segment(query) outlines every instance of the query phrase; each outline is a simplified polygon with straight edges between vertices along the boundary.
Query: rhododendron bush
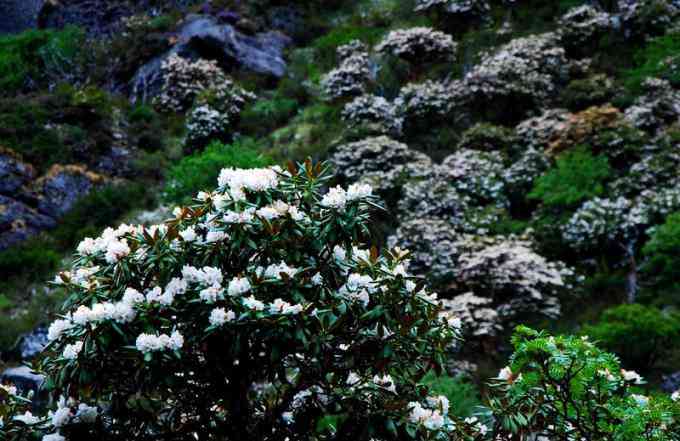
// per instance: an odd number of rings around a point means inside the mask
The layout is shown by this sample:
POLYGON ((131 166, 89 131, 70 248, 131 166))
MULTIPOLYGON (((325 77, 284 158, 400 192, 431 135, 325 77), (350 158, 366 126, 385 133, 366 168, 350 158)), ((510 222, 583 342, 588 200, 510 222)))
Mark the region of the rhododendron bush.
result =
MULTIPOLYGON (((73 268, 56 279, 70 294, 62 317, 49 328, 50 343, 43 361, 52 393, 66 397, 85 397, 101 409, 91 434, 107 439, 218 439, 222 440, 392 438, 447 439, 454 430, 474 440, 484 428, 448 417, 449 400, 431 395, 419 381, 424 374, 443 365, 446 351, 456 339, 458 321, 440 316, 434 296, 405 271, 406 252, 396 249, 379 254, 376 248, 366 248, 371 208, 377 207, 370 187, 362 184, 320 192, 330 178, 325 167, 308 162, 288 169, 222 170, 216 191, 200 193, 193 206, 175 209, 175 218, 153 228, 124 225, 81 243, 73 268), (337 416, 337 423, 313 438, 323 417, 337 416)), ((48 428, 58 436, 69 436, 67 424, 48 428)), ((65 421, 74 423, 77 411, 64 406, 65 421)))

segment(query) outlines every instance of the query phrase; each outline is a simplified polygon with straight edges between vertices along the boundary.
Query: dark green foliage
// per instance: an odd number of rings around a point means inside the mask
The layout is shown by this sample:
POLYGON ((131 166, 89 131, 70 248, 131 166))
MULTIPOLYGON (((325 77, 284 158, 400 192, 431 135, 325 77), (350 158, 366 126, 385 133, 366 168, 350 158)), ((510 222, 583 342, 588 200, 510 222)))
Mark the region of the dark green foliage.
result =
POLYGON ((582 332, 607 350, 613 352, 622 358, 623 364, 638 369, 649 369, 671 348, 676 347, 680 341, 680 318, 677 314, 664 312, 656 308, 637 304, 625 304, 605 310, 598 323, 584 327, 582 332))
POLYGON ((666 396, 639 396, 634 373, 622 372, 623 366, 615 355, 601 350, 591 340, 574 336, 553 336, 521 326, 516 329, 512 341, 514 351, 507 369, 502 370, 502 377, 493 381, 490 402, 497 427, 501 432, 497 439, 523 439, 525 435, 536 433, 550 434, 550 439, 568 439, 637 441, 648 439, 663 441, 675 440, 680 426, 676 423, 680 408, 666 396), (652 432, 657 433, 653 438, 647 435, 652 432))
POLYGON ((583 79, 572 80, 561 93, 560 98, 566 108, 574 112, 580 111, 592 106, 602 104, 608 101, 614 94, 613 86, 610 80, 604 75, 595 75, 595 76, 583 79))
POLYGON ((0 37, 0 94, 11 94, 35 88, 43 84, 52 72, 61 72, 68 71, 75 62, 84 41, 84 31, 74 27, 69 27, 61 31, 49 30, 31 30, 15 35, 0 37))
POLYGON ((642 84, 645 79, 652 77, 659 77, 668 80, 674 86, 680 86, 680 58, 678 58, 680 53, 680 33, 672 33, 667 35, 654 38, 636 53, 635 58, 635 67, 628 70, 624 73, 626 87, 633 93, 640 93, 642 84))
POLYGON ((500 151, 509 152, 517 141, 513 130, 508 128, 487 123, 478 123, 464 132, 458 145, 457 148, 462 149, 469 149, 489 151, 500 151))
POLYGON ((345 124, 341 120, 340 114, 342 107, 330 105, 325 103, 318 103, 306 107, 291 120, 288 125, 274 132, 268 137, 273 146, 269 153, 277 160, 284 161, 288 159, 297 160, 303 160, 309 156, 317 159, 323 157, 332 145, 340 136, 345 128, 345 124))
POLYGON ((97 160, 98 156, 110 148, 112 141, 110 122, 111 100, 106 93, 96 88, 74 89, 69 86, 62 86, 52 93, 22 96, 0 100, 0 144, 13 149, 22 155, 24 159, 33 164, 41 171, 56 163, 90 163, 97 160))
POLYGON ((128 118, 130 123, 128 131, 131 143, 140 149, 149 152, 157 151, 162 149, 165 143, 165 136, 167 136, 161 115, 151 106, 140 104, 131 110, 128 118))
POLYGON ((606 157, 602 155, 594 156, 587 148, 582 147, 566 153, 557 159, 555 165, 536 181, 534 188, 528 196, 533 199, 540 199, 547 207, 573 207, 583 201, 602 194, 604 190, 604 184, 611 174, 611 168, 606 157))
POLYGON ((646 258, 642 270, 649 282, 655 290, 659 290, 668 291, 667 294, 678 293, 680 289, 680 212, 669 215, 664 224, 658 227, 654 230, 650 239, 643 248, 643 253, 646 258))
POLYGON ((386 31, 382 28, 375 28, 360 26, 342 26, 334 29, 327 34, 315 40, 311 46, 315 49, 316 53, 315 58, 319 67, 323 71, 329 70, 337 65, 337 55, 336 51, 339 46, 349 43, 350 41, 358 39, 369 45, 375 44, 386 31))
POLYGON ((277 95, 271 99, 259 100, 245 108, 241 115, 241 127, 247 135, 263 136, 284 125, 298 110, 299 106, 296 100, 289 98, 281 97, 277 95))
POLYGON ((5 278, 9 278, 23 273, 32 274, 36 273, 43 274, 56 270, 62 257, 58 253, 51 249, 45 248, 43 240, 34 240, 12 248, 0 252, 0 273, 5 278))
POLYGON ((272 161, 260 153, 256 141, 246 138, 235 142, 230 145, 225 145, 219 142, 213 142, 204 150, 184 158, 167 172, 167 182, 163 192, 164 198, 167 202, 179 204, 189 202, 200 191, 215 187, 220 170, 227 167, 240 168, 255 168, 270 165, 272 161))

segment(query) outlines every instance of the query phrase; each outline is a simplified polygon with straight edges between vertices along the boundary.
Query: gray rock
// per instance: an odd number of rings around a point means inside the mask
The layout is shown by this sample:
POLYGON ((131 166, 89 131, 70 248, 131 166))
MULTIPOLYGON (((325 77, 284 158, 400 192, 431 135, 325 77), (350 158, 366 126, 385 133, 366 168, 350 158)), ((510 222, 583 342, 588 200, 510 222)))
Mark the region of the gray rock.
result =
POLYGON ((680 389, 680 370, 671 374, 663 376, 663 381, 661 385, 661 389, 665 392, 672 393, 680 389))
POLYGON ((79 166, 70 165, 66 166, 56 165, 49 170, 47 174, 36 181, 33 186, 35 191, 39 196, 37 208, 42 213, 53 218, 59 218, 68 212, 79 199, 87 194, 99 183, 103 182, 103 177, 94 173, 90 172, 79 166))
POLYGON ((0 376, 0 382, 14 385, 22 395, 26 395, 30 390, 37 394, 44 381, 44 376, 36 373, 26 366, 17 367, 6 369, 0 376))
POLYGON ((0 251, 25 240, 43 230, 55 227, 56 223, 54 219, 38 212, 24 203, 18 201, 0 194, 0 251))
POLYGON ((166 53, 153 59, 138 69, 130 83, 133 101, 147 101, 158 93, 162 85, 161 63, 174 53, 185 57, 192 58, 204 56, 215 59, 224 67, 239 68, 279 78, 286 73, 286 63, 283 57, 283 49, 291 43, 291 39, 282 33, 273 31, 256 34, 252 36, 243 34, 230 24, 221 24, 213 17, 201 15, 190 15, 177 34, 178 43, 166 53))
POLYGON ((29 164, 25 163, 17 156, 10 151, 0 148, 0 193, 9 195, 13 195, 16 191, 33 179, 35 174, 33 167, 29 164))

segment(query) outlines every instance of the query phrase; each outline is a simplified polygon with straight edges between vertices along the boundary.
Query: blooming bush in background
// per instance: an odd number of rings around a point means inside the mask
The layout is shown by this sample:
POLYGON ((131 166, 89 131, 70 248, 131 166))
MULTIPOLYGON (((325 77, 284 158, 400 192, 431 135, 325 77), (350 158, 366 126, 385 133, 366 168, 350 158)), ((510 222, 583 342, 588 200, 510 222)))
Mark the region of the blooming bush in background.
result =
POLYGON ((450 35, 427 27, 413 27, 415 28, 393 30, 374 48, 377 52, 391 55, 403 59, 412 63, 421 63, 430 61, 449 60, 454 58, 457 46, 450 35))
POLYGON ((43 362, 52 390, 70 396, 87 396, 106 405, 100 437, 107 439, 277 439, 305 437, 316 432, 321 419, 329 415, 337 417, 332 439, 376 437, 389 438, 447 439, 455 432, 473 439, 484 431, 482 426, 468 424, 448 416, 449 402, 441 397, 430 397, 419 379, 433 368, 443 365, 445 351, 456 337, 457 321, 439 315, 434 295, 427 293, 422 282, 405 272, 405 253, 397 249, 379 254, 375 248, 366 249, 370 211, 376 203, 370 187, 361 183, 320 193, 329 176, 325 167, 308 162, 284 171, 277 167, 246 170, 223 169, 216 191, 199 193, 194 205, 175 210, 175 218, 161 225, 146 227, 123 225, 81 242, 73 270, 60 274, 57 282, 70 293, 62 317, 50 326, 48 352, 43 362))
POLYGON ((160 109, 179 112, 189 109, 198 95, 207 90, 227 87, 232 83, 215 61, 201 59, 194 61, 184 58, 174 53, 162 62, 161 68, 163 83, 160 95, 155 100, 155 105, 160 109))
POLYGON ((360 95, 364 93, 368 82, 372 79, 374 75, 371 69, 371 62, 367 47, 357 39, 345 45, 338 47, 337 52, 340 63, 338 67, 327 73, 321 80, 321 88, 325 96, 329 99, 335 99, 360 95))

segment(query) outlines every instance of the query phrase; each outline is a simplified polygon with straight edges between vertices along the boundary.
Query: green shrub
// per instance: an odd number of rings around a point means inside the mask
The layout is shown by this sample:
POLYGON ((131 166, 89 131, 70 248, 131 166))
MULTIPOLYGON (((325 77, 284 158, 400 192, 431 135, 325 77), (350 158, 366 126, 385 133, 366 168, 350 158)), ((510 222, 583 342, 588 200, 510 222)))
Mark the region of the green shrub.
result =
POLYGON ((622 366, 617 357, 600 349, 588 339, 571 336, 553 336, 520 325, 512 338, 514 352, 507 367, 502 370, 492 384, 490 405, 499 432, 493 439, 524 439, 527 434, 545 434, 552 440, 598 440, 637 441, 644 440, 675 441, 680 430, 680 405, 666 396, 642 396, 637 385, 645 382, 635 372, 622 370, 622 366))
POLYGON ((142 104, 136 106, 130 110, 128 117, 130 124, 128 129, 128 133, 131 143, 137 146, 138 148, 147 152, 154 152, 162 149, 165 145, 166 129, 161 116, 152 106, 142 104))
POLYGON ((226 167, 243 168, 254 168, 266 166, 273 163, 268 157, 264 156, 258 150, 256 142, 249 138, 245 138, 230 145, 225 145, 219 142, 213 142, 204 150, 183 158, 180 162, 169 170, 166 177, 167 181, 163 192, 164 198, 167 202, 176 204, 188 202, 199 191, 214 187, 221 169, 226 167))
POLYGON ((13 277, 23 275, 30 275, 33 280, 38 280, 47 274, 54 271, 58 268, 61 258, 58 252, 48 247, 40 240, 34 240, 12 248, 0 252, 0 272, 6 280, 13 277))
POLYGON ((385 32, 385 28, 358 26, 341 26, 335 28, 327 34, 315 40, 311 45, 316 51, 316 61, 323 72, 329 70, 337 65, 337 56, 336 51, 339 46, 349 43, 350 41, 358 39, 369 45, 376 43, 385 32))
POLYGON ((673 313, 665 313, 656 308, 637 304, 625 304, 604 311, 598 323, 584 327, 582 332, 607 350, 620 356, 625 365, 639 369, 649 369, 671 348, 676 347, 680 342, 680 315, 673 313))
POLYGON ((678 32, 654 38, 636 53, 634 58, 636 66, 624 72, 625 84, 628 89, 635 94, 641 92, 641 86, 645 79, 652 77, 658 77, 666 79, 674 86, 680 86, 680 58, 677 57, 680 53, 680 34, 678 32))
POLYGON ((42 172, 54 163, 83 163, 90 164, 96 162, 101 153, 110 149, 112 141, 110 126, 110 119, 113 102, 108 94, 96 88, 87 88, 80 90, 66 86, 56 88, 54 92, 17 97, 0 100, 0 145, 11 148, 22 155, 26 161, 32 163, 42 172))
POLYGON ((455 415, 462 418, 470 417, 475 413, 476 409, 482 403, 476 386, 463 376, 453 377, 444 374, 439 376, 434 371, 430 371, 422 380, 423 384, 427 385, 434 394, 446 396, 451 403, 456 403, 451 410, 455 415))
POLYGON ((536 181, 533 189, 529 194, 529 198, 541 200, 547 207, 573 207, 583 201, 602 194, 604 190, 604 184, 611 174, 611 168, 606 157, 602 155, 594 156, 584 147, 580 147, 563 155, 557 159, 555 165, 536 181))
POLYGON ((561 100, 567 108, 573 112, 583 110, 589 107, 602 104, 610 100, 614 93, 612 81, 605 75, 596 75, 588 78, 573 80, 567 86, 561 93, 561 100))
POLYGON ((251 135, 265 135, 285 124, 297 112, 299 105, 295 99, 288 98, 277 96, 270 99, 257 101, 245 108, 240 117, 241 122, 240 125, 246 134, 251 135))
POLYGON ((672 292, 677 292, 680 288, 680 211, 668 216, 664 224, 654 229, 650 239, 643 247, 643 254, 646 258, 646 262, 643 264, 642 271, 657 290, 662 289, 672 292))
POLYGON ((84 31, 74 27, 69 27, 61 31, 49 30, 29 30, 20 34, 0 37, 0 93, 9 94, 22 90, 30 86, 39 86, 51 72, 64 72, 72 68, 80 51, 84 37, 84 31))

